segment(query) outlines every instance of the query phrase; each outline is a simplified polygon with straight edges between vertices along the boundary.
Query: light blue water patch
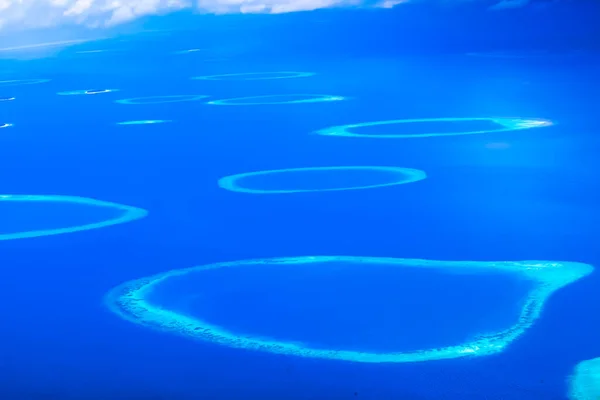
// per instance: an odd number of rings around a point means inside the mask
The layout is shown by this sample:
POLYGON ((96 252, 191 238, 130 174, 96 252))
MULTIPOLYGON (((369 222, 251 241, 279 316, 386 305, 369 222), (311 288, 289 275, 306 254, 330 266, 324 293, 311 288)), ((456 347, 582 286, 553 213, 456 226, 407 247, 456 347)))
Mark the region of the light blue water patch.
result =
POLYGON ((339 166, 335 167, 323 167, 295 168, 252 172, 223 177, 218 181, 218 185, 224 189, 236 192, 256 194, 282 194, 325 191, 338 191, 379 188, 415 182, 426 178, 426 173, 420 170, 408 168, 380 166, 339 166))
POLYGON ((130 120, 132 121, 127 121, 117 122, 117 125, 146 125, 159 124, 171 122, 173 121, 169 120, 130 120))
POLYGON ((81 90, 65 91, 59 92, 56 94, 65 96, 72 95, 93 95, 110 93, 119 91, 119 89, 91 89, 89 90, 81 90))
POLYGON ((0 102, 4 102, 13 101, 17 98, 13 97, 0 97, 0 102))
POLYGON ((287 94, 285 95, 274 95, 254 96, 233 98, 209 101, 207 104, 214 105, 228 105, 232 106, 236 105, 240 106, 245 105, 269 105, 292 104, 318 103, 325 102, 332 102, 346 100, 343 96, 328 95, 320 94, 287 94))
POLYGON ((596 358, 580 362, 575 368, 572 375, 569 378, 569 400, 596 400, 600 399, 600 358, 596 358))
POLYGON ((0 87, 15 86, 26 85, 35 84, 46 83, 50 81, 50 79, 19 79, 17 80, 0 80, 0 87))
MULTIPOLYGON (((546 127, 554 124, 550 121, 545 119, 517 118, 475 117, 473 118, 433 118, 411 119, 385 120, 344 125, 330 127, 316 131, 316 134, 327 136, 374 138, 420 138, 425 137, 448 136, 468 135, 522 130, 535 128, 546 127), (487 123, 493 123, 495 126, 462 131, 454 131, 450 130, 446 127, 441 131, 426 132, 414 133, 389 133, 383 132, 385 126, 392 125, 408 125, 404 128, 409 129, 417 124, 443 123, 445 125, 455 123, 466 123, 464 122, 487 123), (370 128, 377 131, 372 133, 366 132, 361 133, 365 128, 370 128)), ((414 129, 419 132, 419 127, 414 129)))
POLYGON ((278 71, 274 72, 257 72, 235 73, 228 74, 208 75, 191 77, 195 80, 263 80, 284 79, 301 78, 314 76, 316 74, 312 72, 284 71, 278 71))
MULTIPOLYGON (((546 301, 553 292, 591 273, 592 267, 582 263, 543 261, 497 262, 454 261, 337 256, 309 256, 284 258, 249 260, 205 265, 191 268, 174 270, 124 283, 108 293, 105 298, 107 306, 120 317, 135 323, 189 337, 232 347, 305 357, 333 359, 357 362, 392 363, 419 362, 443 359, 483 356, 501 352, 512 342, 522 335, 540 316, 546 301), (156 298, 164 294, 159 291, 159 286, 197 274, 200 280, 203 273, 221 269, 244 268, 255 272, 266 266, 292 272, 300 268, 323 270, 331 269, 331 273, 340 273, 339 269, 349 265, 361 266, 375 272, 379 268, 405 268, 425 270, 433 274, 439 274, 452 269, 474 269, 487 271, 491 274, 511 274, 517 279, 528 281, 532 288, 521 298, 514 301, 519 303, 519 309, 511 324, 495 331, 474 332, 468 340, 438 347, 398 349, 373 351, 365 348, 363 342, 349 348, 336 344, 323 348, 324 340, 318 346, 301 340, 291 340, 287 337, 272 337, 246 332, 239 332, 230 326, 226 326, 207 320, 206 315, 196 315, 193 311, 202 303, 201 310, 207 310, 221 299, 210 299, 201 293, 189 303, 183 303, 184 311, 177 311, 182 305, 175 305, 175 309, 165 307, 162 301, 158 304, 156 298)), ((348 312, 346 302, 344 313, 354 318, 350 323, 361 324, 360 318, 348 312)), ((317 313, 320 306, 310 298, 303 298, 305 304, 312 304, 317 313)), ((244 279, 239 279, 236 287, 231 288, 231 293, 238 291, 240 284, 245 285, 244 279)), ((406 324, 399 312, 389 317, 406 324)), ((345 289, 339 283, 329 283, 333 290, 345 289)), ((309 285, 313 282, 293 281, 293 285, 309 285)), ((462 290, 448 284, 443 291, 462 290)), ((269 318, 269 310, 254 310, 260 313, 269 318)), ((418 287, 414 287, 413 296, 421 296, 418 287)), ((433 314, 439 311, 436 306, 428 311, 433 314)), ((189 297, 190 293, 187 288, 181 291, 189 297)), ((293 274, 281 274, 286 279, 293 274)), ((382 327, 372 327, 377 333, 382 327)), ((440 336, 444 337, 445 333, 440 331, 440 336)), ((457 309, 456 314, 464 311, 457 309)))
POLYGON ((139 105, 156 104, 171 103, 192 101, 196 101, 204 99, 210 96, 207 95, 166 95, 162 96, 151 96, 121 99, 115 101, 116 103, 130 105, 139 105))
POLYGON ((29 238, 77 232, 101 228, 124 223, 142 218, 147 215, 147 211, 136 207, 88 198, 71 196, 41 195, 0 195, 0 240, 7 240, 29 238))

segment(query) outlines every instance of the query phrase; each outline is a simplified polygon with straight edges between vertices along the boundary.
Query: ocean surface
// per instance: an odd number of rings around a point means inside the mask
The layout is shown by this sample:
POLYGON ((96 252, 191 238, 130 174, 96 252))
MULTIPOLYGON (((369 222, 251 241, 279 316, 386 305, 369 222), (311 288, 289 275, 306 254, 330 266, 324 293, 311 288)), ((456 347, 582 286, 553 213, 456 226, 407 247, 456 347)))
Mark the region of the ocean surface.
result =
MULTIPOLYGON (((0 82, 0 151, 0 398, 4 400, 70 399, 135 400, 247 399, 556 400, 568 398, 568 379, 579 362, 600 356, 600 280, 597 270, 563 286, 546 298, 538 318, 503 349, 492 354, 415 362, 367 362, 277 353, 271 349, 247 349, 204 340, 120 318, 113 289, 124 283, 184 268, 230 262, 234 267, 199 270, 168 280, 147 297, 161 308, 202 320, 246 338, 288 342, 317 349, 391 353, 456 345, 514 326, 535 283, 497 266, 504 262, 535 260, 600 266, 600 157, 598 110, 600 53, 576 40, 546 43, 532 35, 520 42, 516 33, 500 47, 497 34, 485 33, 495 45, 486 48, 484 40, 462 43, 458 20, 451 25, 447 49, 429 37, 424 50, 415 43, 402 47, 399 33, 379 39, 385 27, 394 27, 393 18, 368 15, 362 43, 346 24, 335 38, 336 12, 294 19, 289 33, 283 23, 255 21, 245 31, 242 19, 210 17, 213 32, 235 31, 224 39, 184 25, 194 19, 165 17, 158 29, 134 29, 76 45, 52 47, 49 54, 0 58, 0 81, 41 79, 45 82, 16 85, 0 82), (318 134, 328 127, 404 119, 420 121, 350 128, 358 137, 318 134), (376 263, 372 258, 438 260, 435 268, 409 268, 389 262, 376 263), (498 118, 534 120, 541 126, 496 132, 498 118), (301 168, 313 169, 254 175, 234 181, 252 194, 223 184, 222 178, 243 173, 301 168), (131 104, 116 101, 149 96, 198 96, 180 101, 131 104), (291 266, 243 261, 277 258, 317 257, 291 266), (315 31, 300 39, 311 24, 330 33, 321 43, 315 31), (69 232, 53 232, 64 227, 91 227, 105 220, 115 224, 69 232), (475 267, 458 267, 450 261, 482 262, 475 267), (19 238, 21 232, 42 231, 37 237, 19 238), (382 169, 331 169, 327 167, 386 167, 382 169), (118 124, 126 121, 149 121, 153 124, 118 124), (30 195, 26 201, 1 195, 30 195), (335 256, 356 258, 324 262, 335 256), (191 78, 253 73, 207 79, 191 78), (58 95, 71 90, 85 94, 58 95)), ((347 17, 356 24, 364 17, 353 14, 347 17)))

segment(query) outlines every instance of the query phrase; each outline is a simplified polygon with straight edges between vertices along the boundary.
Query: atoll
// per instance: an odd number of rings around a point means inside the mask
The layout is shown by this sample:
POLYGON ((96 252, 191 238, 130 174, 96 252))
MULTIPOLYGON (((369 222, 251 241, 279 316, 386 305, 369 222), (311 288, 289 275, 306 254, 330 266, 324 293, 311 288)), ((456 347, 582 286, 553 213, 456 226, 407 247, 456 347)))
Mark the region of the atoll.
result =
POLYGON ((117 122, 117 125, 139 125, 158 124, 172 122, 169 120, 130 120, 132 121, 127 121, 117 122))
POLYGON ((50 79, 18 79, 14 80, 4 80, 0 81, 0 87, 15 86, 25 85, 36 84, 45 83, 50 81, 50 79))
POLYGON ((309 72, 285 71, 278 71, 274 72, 257 72, 239 73, 223 74, 213 75, 197 76, 190 78, 196 80, 263 80, 282 79, 286 79, 308 77, 315 75, 315 73, 309 72), (260 75, 268 75, 265 77, 260 75))
POLYGON ((414 259, 338 256, 309 256, 235 261, 174 270, 124 283, 110 291, 105 298, 106 306, 120 317, 134 323, 191 338, 237 348, 304 357, 371 363, 406 363, 483 356, 499 353, 520 336, 539 318, 546 300, 557 290, 591 273, 593 269, 590 265, 572 262, 536 261, 490 262, 468 261, 441 261, 414 259), (149 302, 149 295, 162 283, 172 278, 180 278, 187 274, 222 268, 258 267, 262 265, 275 265, 282 268, 300 264, 309 267, 316 264, 322 269, 324 263, 363 263, 405 268, 448 269, 463 270, 500 271, 518 274, 520 278, 531 281, 534 286, 523 303, 518 318, 512 326, 500 331, 480 336, 471 341, 446 347, 425 349, 405 352, 379 353, 334 349, 318 349, 296 342, 290 342, 238 334, 205 321, 200 317, 184 315, 149 302))
POLYGON ((368 189, 399 185, 418 181, 426 178, 426 173, 420 170, 408 168, 380 166, 338 166, 336 167, 323 167, 293 168, 277 170, 271 170, 243 173, 224 177, 218 180, 218 184, 221 188, 232 191, 237 192, 257 194, 277 194, 306 192, 329 191, 335 191, 368 189), (373 172, 381 174, 387 174, 394 177, 382 183, 375 183, 357 186, 350 186, 323 188, 287 188, 261 189, 245 187, 238 183, 239 180, 247 178, 265 175, 281 175, 299 173, 325 173, 332 172, 356 173, 373 172))
POLYGON ((101 228, 124 223, 142 218, 147 215, 147 211, 141 208, 89 198, 73 196, 45 195, 0 195, 0 207, 3 202, 55 202, 81 204, 97 207, 112 208, 121 211, 121 215, 117 217, 94 223, 90 223, 82 225, 53 229, 32 230, 28 231, 11 233, 0 233, 0 241, 7 240, 20 239, 63 234, 101 228))
POLYGON ((196 101, 210 97, 207 95, 166 95, 162 96, 151 96, 121 99, 114 101, 119 104, 136 105, 159 104, 192 101, 196 101))
POLYGON ((340 96, 317 94, 288 94, 284 95, 269 95, 231 98, 227 99, 215 100, 207 102, 207 104, 214 105, 246 106, 247 105, 268 105, 293 104, 327 102, 331 102, 345 100, 345 97, 340 96), (290 97, 300 97, 299 99, 293 100, 284 100, 290 97), (246 101, 248 100, 254 100, 252 101, 246 101))
POLYGON ((176 54, 179 55, 186 54, 195 53, 203 51, 208 51, 208 49, 194 48, 192 49, 182 50, 176 51, 172 54, 176 54))
POLYGON ((573 373, 569 379, 569 399, 574 400, 595 400, 600 399, 600 357, 594 359, 586 360, 579 363, 575 368, 573 373))
POLYGON ((335 126, 319 130, 314 133, 326 136, 352 137, 373 138, 416 138, 442 136, 449 136, 468 135, 521 130, 534 128, 545 127, 553 125, 551 121, 545 119, 517 118, 476 117, 474 118, 434 118, 410 119, 386 120, 335 126), (411 123, 442 122, 467 122, 469 121, 486 121, 498 124, 499 128, 495 129, 478 130, 446 133, 436 132, 417 134, 384 134, 380 133, 372 134, 361 134, 350 130, 365 127, 411 123))
POLYGON ((90 90, 81 90, 67 91, 59 92, 56 94, 61 95, 93 95, 109 93, 118 91, 118 89, 94 89, 90 90))

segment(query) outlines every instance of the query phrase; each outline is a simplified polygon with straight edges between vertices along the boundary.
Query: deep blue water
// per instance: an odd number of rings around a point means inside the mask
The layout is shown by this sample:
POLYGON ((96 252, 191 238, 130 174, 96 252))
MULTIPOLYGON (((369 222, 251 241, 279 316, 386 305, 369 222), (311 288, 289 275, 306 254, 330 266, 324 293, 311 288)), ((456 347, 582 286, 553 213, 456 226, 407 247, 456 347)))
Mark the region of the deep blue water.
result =
POLYGON ((508 274, 491 273, 449 274, 440 269, 436 271, 375 265, 368 263, 340 263, 330 265, 319 263, 310 266, 302 265, 284 268, 274 266, 222 269, 196 273, 177 278, 160 285, 150 298, 154 304, 192 316, 198 316, 212 324, 227 327, 234 332, 306 343, 314 347, 327 349, 336 348, 360 351, 393 352, 443 347, 467 341, 478 333, 499 331, 512 325, 518 316, 522 301, 531 285, 508 274))
MULTIPOLYGON (((562 289, 550 298, 539 321, 502 353, 486 357, 407 364, 367 364, 311 359, 229 348, 153 330, 124 321, 108 311, 103 302, 104 293, 123 282, 170 270, 215 262, 272 257, 338 255, 485 261, 560 260, 600 265, 597 246, 600 231, 597 99, 600 59, 592 50, 574 54, 508 58, 466 56, 464 50, 421 54, 368 51, 331 54, 279 48, 275 38, 271 52, 233 41, 221 46, 191 32, 132 36, 69 47, 51 58, 1 61, 2 79, 47 78, 50 83, 0 88, 0 96, 15 96, 15 101, 0 103, 0 121, 15 124, 0 131, 0 193, 84 196, 148 209, 149 217, 120 225, 78 233, 0 242, 0 322, 0 390, 2 399, 425 399, 566 399, 566 379, 578 361, 600 356, 600 292, 597 272, 562 289), (346 165, 396 166, 425 170, 427 180, 368 190, 256 195, 225 191, 216 184, 220 177, 252 171, 346 165), (546 118, 557 123, 552 127, 476 135, 399 139, 341 138, 311 134, 329 126, 390 119, 492 116, 546 118), (288 105, 216 106, 201 101, 146 105, 116 105, 115 99, 156 95, 195 94, 219 98, 310 93, 348 97, 345 101, 288 105), (316 74, 308 78, 247 81, 198 81, 192 76, 264 71, 308 71, 316 74), (103 88, 120 89, 112 93, 84 96, 56 96, 59 91, 103 88), (150 119, 171 120, 162 125, 117 126, 119 121, 150 119), (173 54, 180 49, 208 47, 207 53, 173 54), (79 55, 75 50, 113 50, 79 55)), ((210 302, 198 303, 193 296, 178 306, 231 329, 330 346, 366 348, 417 347, 501 325, 515 316, 524 285, 503 276, 367 270, 316 273, 266 270, 215 271, 201 295, 210 302), (394 332, 408 332, 408 336, 396 342, 394 332), (440 289, 460 288, 462 296, 440 289), (423 302, 422 293, 439 296, 423 302)), ((111 218, 111 210, 41 204, 0 203, 0 233, 111 218)), ((385 132, 408 133, 409 126, 385 126, 385 132)), ((362 185, 369 175, 342 178, 362 185)), ((456 125, 444 124, 443 131, 456 131, 456 125)))

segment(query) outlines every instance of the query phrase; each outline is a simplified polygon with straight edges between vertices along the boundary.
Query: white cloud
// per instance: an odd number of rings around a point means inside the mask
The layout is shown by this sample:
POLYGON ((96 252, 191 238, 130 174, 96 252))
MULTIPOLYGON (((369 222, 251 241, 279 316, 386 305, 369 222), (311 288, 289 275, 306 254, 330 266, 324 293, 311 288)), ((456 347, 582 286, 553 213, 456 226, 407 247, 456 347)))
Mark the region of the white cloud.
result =
MULTIPOLYGON (((237 13, 266 13, 275 14, 338 7, 369 7, 390 8, 405 2, 436 2, 443 3, 452 2, 461 3, 479 0, 0 0, 0 28, 15 27, 20 29, 49 27, 66 24, 78 24, 90 27, 112 26, 145 16, 165 14, 182 9, 194 9, 200 12, 220 14, 237 13)), ((533 0, 498 0, 491 8, 496 10, 522 7, 533 0)))
MULTIPOLYGON (((212 13, 282 13, 313 10, 324 8, 368 5, 373 7, 373 0, 0 0, 0 27, 17 26, 24 28, 33 27, 37 28, 53 26, 60 24, 70 23, 81 24, 93 27, 110 26, 130 21, 143 16, 163 14, 187 8, 193 8, 201 12, 212 13)), ((389 7, 409 0, 383 0, 374 6, 382 7, 389 7)))
POLYGON ((108 26, 129 21, 143 16, 170 12, 193 6, 190 0, 0 0, 0 28, 10 26, 17 26, 23 28, 40 28, 71 23, 88 25, 92 27, 101 26, 108 26))

